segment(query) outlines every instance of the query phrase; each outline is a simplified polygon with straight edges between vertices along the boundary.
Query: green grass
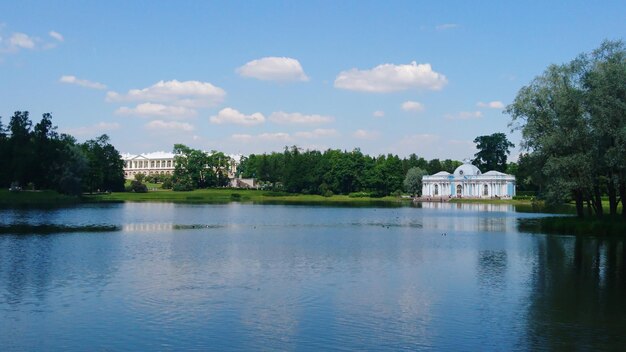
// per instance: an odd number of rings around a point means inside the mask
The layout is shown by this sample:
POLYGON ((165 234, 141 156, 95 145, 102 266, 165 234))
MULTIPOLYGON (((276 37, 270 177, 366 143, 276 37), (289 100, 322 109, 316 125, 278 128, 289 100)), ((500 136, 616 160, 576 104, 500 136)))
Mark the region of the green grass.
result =
POLYGON ((385 203, 407 201, 391 196, 380 198, 372 198, 368 197, 360 198, 352 198, 346 195, 334 195, 330 197, 324 197, 320 195, 311 195, 293 194, 258 190, 230 189, 200 189, 187 192, 176 192, 169 190, 152 191, 145 193, 135 193, 129 192, 92 195, 85 195, 84 200, 92 202, 117 202, 128 201, 139 202, 152 201, 175 202, 206 203, 225 203, 233 201, 242 202, 277 203, 297 203, 305 204, 309 203, 340 204, 352 204, 385 203))
POLYGON ((79 197, 64 195, 54 191, 28 191, 12 192, 2 189, 4 190, 0 190, 0 206, 9 206, 32 205, 45 205, 68 204, 78 203, 82 200, 79 197))

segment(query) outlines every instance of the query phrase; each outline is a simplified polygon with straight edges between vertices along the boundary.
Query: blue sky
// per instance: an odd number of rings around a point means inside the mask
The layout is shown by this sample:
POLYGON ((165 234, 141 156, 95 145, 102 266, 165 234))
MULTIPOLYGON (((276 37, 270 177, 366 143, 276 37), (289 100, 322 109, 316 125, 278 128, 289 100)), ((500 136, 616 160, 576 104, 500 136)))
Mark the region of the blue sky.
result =
MULTIPOLYGON (((624 39, 626 35, 626 1, 540 1, 518 2, 488 1, 232 1, 206 3, 198 1, 164 2, 0 1, 0 115, 5 125, 14 110, 28 110, 36 122, 44 112, 51 112, 59 129, 84 140, 107 132, 119 151, 137 153, 171 149, 176 142, 203 149, 237 153, 280 151, 286 144, 319 149, 333 148, 350 149, 357 147, 368 154, 395 153, 403 156, 414 153, 427 158, 461 159, 473 156, 475 136, 508 131, 509 117, 501 112, 514 98, 518 90, 552 63, 562 63, 599 46, 603 39, 624 39)), ((509 138, 518 145, 520 133, 512 133, 509 138)))

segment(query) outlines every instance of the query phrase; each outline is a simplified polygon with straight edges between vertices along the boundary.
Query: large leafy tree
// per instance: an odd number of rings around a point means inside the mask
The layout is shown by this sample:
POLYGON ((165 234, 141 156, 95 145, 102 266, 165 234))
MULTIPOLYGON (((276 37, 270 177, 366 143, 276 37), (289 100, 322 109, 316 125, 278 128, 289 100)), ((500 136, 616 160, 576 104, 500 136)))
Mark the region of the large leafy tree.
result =
POLYGON ((124 163, 119 152, 110 143, 109 137, 105 134, 94 139, 89 140, 82 144, 81 148, 88 162, 88 170, 83 180, 83 188, 87 191, 91 193, 95 191, 124 191, 124 176, 123 167, 124 163))
POLYGON ((8 130, 10 134, 10 139, 8 143, 9 155, 7 162, 10 170, 9 177, 11 182, 17 182, 21 185, 26 185, 30 180, 30 175, 32 175, 32 169, 34 162, 33 158, 34 153, 31 141, 31 132, 32 122, 27 111, 16 111, 9 121, 8 130))
POLYGON ((504 133, 495 133, 490 135, 479 136, 474 139, 474 142, 478 151, 475 155, 473 162, 481 171, 485 172, 491 170, 505 172, 507 167, 507 157, 510 153, 510 148, 513 148, 515 145, 509 141, 504 133))
MULTIPOLYGON (((534 79, 531 84, 521 89, 514 101, 507 109, 514 121, 522 123, 523 147, 530 151, 539 164, 547 182, 545 193, 547 200, 551 203, 559 203, 571 198, 575 200, 578 215, 582 217, 584 200, 592 191, 594 184, 594 165, 591 147, 592 138, 583 106, 583 91, 581 87, 582 65, 578 61, 565 65, 552 65, 540 76, 534 79)), ((601 213, 601 201, 595 205, 601 213)))
MULTIPOLYGON (((578 60, 584 60, 587 64, 586 73, 583 79, 583 86, 586 92, 586 107, 590 115, 591 132, 594 140, 594 159, 604 182, 609 201, 610 214, 616 214, 618 203, 618 192, 622 203, 626 200, 626 47, 622 41, 606 41, 589 56, 584 55, 578 60)), ((622 207, 624 217, 626 217, 626 207, 622 207)))
MULTIPOLYGON (((573 198, 576 203, 577 215, 584 216, 584 205, 598 216, 604 215, 602 195, 608 194, 610 214, 616 214, 618 205, 626 199, 626 102, 626 48, 623 42, 606 41, 590 55, 584 54, 567 64, 550 66, 543 74, 521 89, 513 103, 506 109, 513 119, 513 126, 522 130, 523 146, 529 153, 530 159, 540 177, 534 178, 542 184, 545 197, 549 202, 559 202, 573 198)), ((626 210, 621 214, 626 218, 626 210)))
MULTIPOLYGON (((3 160, 6 164, 10 159, 10 154, 8 148, 9 147, 8 143, 8 139, 6 129, 2 123, 2 119, 0 116, 0 160, 3 160)), ((10 176, 9 174, 10 170, 9 167, 2 167, 0 170, 0 186, 4 186, 8 185, 10 176)))
POLYGON ((418 167, 414 167, 409 169, 406 175, 403 183, 405 191, 413 195, 421 195, 422 184, 422 180, 423 176, 427 175, 426 171, 418 167))

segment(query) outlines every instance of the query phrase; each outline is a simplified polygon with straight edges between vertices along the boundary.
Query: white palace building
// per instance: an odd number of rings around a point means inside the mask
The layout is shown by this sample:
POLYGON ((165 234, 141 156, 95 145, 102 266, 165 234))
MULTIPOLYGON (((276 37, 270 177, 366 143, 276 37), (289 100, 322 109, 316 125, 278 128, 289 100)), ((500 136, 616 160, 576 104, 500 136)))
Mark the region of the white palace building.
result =
POLYGON ((137 154, 139 155, 131 154, 122 154, 122 159, 124 162, 124 173, 126 179, 134 179, 135 175, 140 173, 145 175, 162 174, 170 175, 173 174, 175 165, 174 160, 175 154, 166 152, 152 152, 154 153, 137 154))
MULTIPOLYGON (((124 174, 126 179, 134 179, 136 174, 153 175, 157 174, 170 175, 174 174, 175 164, 175 154, 167 152, 160 151, 158 152, 139 154, 130 154, 126 153, 121 155, 124 162, 124 174)), ((244 179, 236 177, 237 168, 243 156, 238 154, 228 155, 230 159, 230 163, 227 170, 230 181, 230 186, 238 188, 257 188, 256 180, 252 179, 244 179)))
POLYGON ((490 171, 483 173, 475 166, 470 163, 469 160, 465 160, 463 164, 455 169, 453 174, 443 171, 422 178, 422 198, 512 198, 516 193, 516 181, 515 176, 496 171, 490 171))

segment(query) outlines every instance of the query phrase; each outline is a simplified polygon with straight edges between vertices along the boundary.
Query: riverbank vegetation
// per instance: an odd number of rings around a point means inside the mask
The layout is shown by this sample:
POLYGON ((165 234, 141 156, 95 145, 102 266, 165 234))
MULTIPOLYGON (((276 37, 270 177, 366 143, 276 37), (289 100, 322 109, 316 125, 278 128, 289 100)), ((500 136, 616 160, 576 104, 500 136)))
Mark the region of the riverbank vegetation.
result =
MULTIPOLYGON (((522 145, 527 152, 520 160, 519 166, 525 165, 526 178, 517 180, 523 182, 529 180, 537 186, 548 204, 559 204, 572 199, 575 203, 577 216, 581 218, 591 213, 600 219, 607 212, 602 198, 605 193, 608 197, 608 212, 611 217, 617 216, 619 205, 626 200, 626 47, 622 41, 606 41, 596 50, 589 54, 583 54, 566 64, 548 66, 546 71, 520 90, 514 101, 506 110, 512 117, 512 128, 521 130, 523 138, 522 145)), ((621 219, 626 220, 626 208, 622 206, 621 219)))
MULTIPOLYGON (((123 165, 120 154, 110 143, 107 134, 80 144, 70 135, 56 132, 57 127, 52 125, 52 114, 43 114, 42 118, 34 127, 27 111, 16 111, 5 128, 0 117, 0 159, 2 163, 0 170, 0 187, 5 190, 10 188, 14 191, 27 190, 53 190, 63 194, 79 195, 83 192, 106 191, 123 191, 124 182, 123 165)), ((21 198, 35 199, 40 196, 32 194, 21 198)))
POLYGON ((82 199, 78 196, 62 194, 53 190, 37 191, 30 191, 12 192, 6 189, 0 189, 0 206, 24 206, 39 205, 48 206, 73 204, 82 202, 82 199))
POLYGON ((148 201, 156 201, 190 203, 219 203, 238 202, 281 203, 304 204, 312 203, 329 204, 348 204, 387 203, 410 202, 410 199, 392 196, 374 198, 366 194, 346 195, 335 195, 331 196, 294 194, 285 192, 256 190, 221 188, 214 188, 210 189, 202 189, 186 192, 178 192, 170 190, 164 190, 153 192, 142 193, 124 192, 117 192, 105 194, 86 195, 83 197, 85 202, 114 202, 133 201, 137 202, 148 201))

